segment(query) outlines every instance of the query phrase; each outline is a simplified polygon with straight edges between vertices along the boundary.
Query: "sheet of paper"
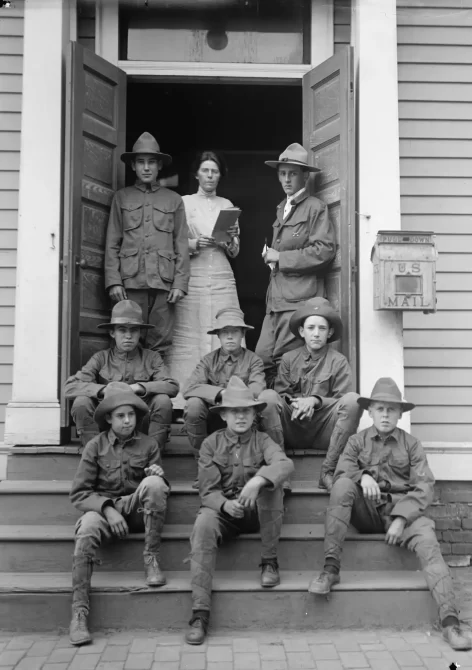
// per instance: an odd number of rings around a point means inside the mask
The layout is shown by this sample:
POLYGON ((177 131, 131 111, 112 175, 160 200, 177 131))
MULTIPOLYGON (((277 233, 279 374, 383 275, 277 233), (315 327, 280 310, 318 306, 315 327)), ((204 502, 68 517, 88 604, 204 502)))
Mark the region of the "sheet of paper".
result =
MULTIPOLYGON (((267 244, 264 244, 262 255, 264 259, 268 249, 267 244)), ((268 264, 271 270, 274 270, 276 264, 277 263, 273 262, 268 263, 268 264)))
POLYGON ((212 236, 218 244, 219 243, 226 242, 227 243, 231 241, 231 237, 228 233, 228 231, 237 221, 241 213, 241 209, 234 207, 221 210, 219 214, 212 232, 212 236))

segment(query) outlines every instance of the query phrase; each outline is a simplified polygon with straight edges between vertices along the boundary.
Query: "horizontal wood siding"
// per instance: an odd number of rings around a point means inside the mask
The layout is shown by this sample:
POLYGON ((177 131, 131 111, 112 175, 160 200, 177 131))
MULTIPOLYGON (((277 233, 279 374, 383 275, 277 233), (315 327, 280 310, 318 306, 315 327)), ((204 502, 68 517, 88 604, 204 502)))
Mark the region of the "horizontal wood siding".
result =
POLYGON ((334 0, 334 49, 335 53, 343 47, 350 45, 351 37, 351 0, 334 0))
POLYGON ((401 195, 402 229, 436 231, 439 254, 437 280, 438 313, 431 315, 408 313, 404 317, 404 330, 406 397, 418 406, 412 413, 412 431, 421 439, 428 441, 472 441, 472 123, 472 0, 397 0, 401 195))
POLYGON ((4 432, 5 408, 11 397, 15 308, 16 269, 20 151, 23 55, 23 28, 24 0, 15 0, 13 9, 0 9, 0 442, 3 441, 4 432))

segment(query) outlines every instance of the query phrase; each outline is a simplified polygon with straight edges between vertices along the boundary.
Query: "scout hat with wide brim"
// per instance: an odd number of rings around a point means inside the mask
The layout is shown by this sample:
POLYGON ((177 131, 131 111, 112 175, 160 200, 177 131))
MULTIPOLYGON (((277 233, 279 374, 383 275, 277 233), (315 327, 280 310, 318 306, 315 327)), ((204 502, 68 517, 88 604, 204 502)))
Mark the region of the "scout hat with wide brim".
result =
POLYGON ((111 319, 109 323, 99 324, 96 328, 111 328, 114 326, 119 325, 138 326, 144 329, 154 328, 155 326, 143 322, 142 311, 140 306, 136 302, 129 300, 121 300, 113 307, 111 319))
POLYGON ((253 329, 252 326, 245 324, 244 317, 244 313, 239 308, 227 307, 218 311, 215 318, 215 323, 212 329, 206 332, 211 335, 216 334, 225 327, 239 327, 245 329, 253 329))
POLYGON ((104 388, 104 397, 98 406, 94 415, 94 419, 101 431, 106 430, 109 425, 106 420, 106 415, 119 407, 126 405, 130 405, 136 410, 137 418, 137 424, 139 424, 149 411, 147 406, 130 388, 128 384, 121 382, 111 382, 104 388))
POLYGON ((416 407, 413 403, 407 402, 402 398, 401 392, 394 380, 391 378, 380 378, 375 384, 370 398, 360 396, 357 400, 358 404, 364 409, 368 409, 369 405, 373 402, 386 402, 400 404, 403 413, 404 412, 410 411, 416 407))
POLYGON ((254 399, 254 396, 252 392, 239 377, 233 376, 230 378, 227 388, 221 392, 222 400, 220 404, 210 407, 210 412, 219 412, 224 409, 253 407, 257 411, 261 411, 267 406, 267 402, 260 402, 254 399))
POLYGON ((172 161, 172 157, 169 155, 161 152, 157 141, 149 132, 144 132, 136 141, 131 152, 126 152, 121 155, 121 160, 126 163, 129 163, 135 160, 138 154, 143 154, 152 155, 163 162, 163 165, 169 165, 172 161))
POLYGON ((299 143, 293 143, 286 148, 284 152, 280 155, 278 160, 265 161, 265 164, 272 168, 276 168, 282 164, 297 165, 302 167, 310 172, 320 172, 320 169, 308 164, 308 153, 299 143))
POLYGON ((331 328, 333 328, 333 334, 328 338, 327 343, 340 339, 342 332, 342 322, 338 313, 334 310, 329 301, 323 298, 311 298, 304 305, 294 312, 289 322, 289 327, 291 331, 296 337, 300 337, 299 329, 304 323, 307 318, 311 316, 319 316, 323 317, 328 321, 331 328))

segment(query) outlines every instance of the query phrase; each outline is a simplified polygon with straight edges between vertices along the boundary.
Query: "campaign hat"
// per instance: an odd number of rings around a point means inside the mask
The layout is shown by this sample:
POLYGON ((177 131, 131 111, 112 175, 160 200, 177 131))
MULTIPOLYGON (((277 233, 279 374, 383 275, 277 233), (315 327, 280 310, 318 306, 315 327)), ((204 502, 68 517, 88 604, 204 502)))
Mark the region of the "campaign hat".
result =
POLYGON ((340 339, 342 332, 342 322, 338 313, 331 305, 328 300, 318 297, 306 301, 303 306, 296 310, 291 317, 289 323, 289 327, 291 331, 296 337, 300 337, 299 329, 304 323, 307 318, 311 316, 322 316, 328 321, 330 326, 333 330, 333 334, 327 339, 328 343, 340 339))
POLYGON ((244 317, 244 313, 239 308, 233 307, 225 307, 218 311, 215 318, 215 323, 212 329, 206 332, 209 334, 218 334, 219 331, 226 327, 239 327, 245 329, 253 329, 253 326, 245 324, 244 317))
POLYGON ((282 164, 297 165, 302 167, 310 172, 320 172, 320 169, 308 164, 308 153, 300 143, 293 143, 286 148, 280 155, 278 160, 273 160, 265 161, 265 164, 273 168, 278 168, 278 166, 282 164))
POLYGON ((156 327, 152 325, 144 323, 141 308, 136 302, 129 300, 122 300, 115 304, 113 308, 111 318, 109 323, 99 324, 96 328, 111 328, 116 325, 138 326, 146 329, 156 327))
POLYGON ((401 391, 393 379, 388 377, 384 377, 378 379, 374 386, 370 398, 361 396, 357 400, 358 403, 364 410, 368 408, 371 402, 386 402, 399 404, 401 406, 402 412, 410 411, 415 408, 414 404, 402 399, 401 391))
POLYGON ((121 160, 124 162, 129 164, 130 162, 135 160, 137 155, 142 154, 153 155, 159 160, 163 162, 163 165, 169 165, 172 161, 172 157, 169 155, 161 152, 157 141, 149 132, 144 132, 134 143, 132 151, 121 154, 121 160))
POLYGON ((94 419, 101 431, 106 430, 109 424, 106 421, 106 415, 119 407, 126 405, 130 405, 136 410, 137 418, 137 426, 148 413, 149 410, 145 402, 133 392, 128 384, 121 382, 110 382, 104 389, 104 395, 103 399, 99 404, 94 414, 94 419))
POLYGON ((210 407, 210 412, 219 412, 224 409, 253 407, 257 411, 261 411, 267 406, 267 402, 260 402, 255 399, 252 392, 240 378, 236 376, 232 376, 229 381, 227 387, 221 393, 222 400, 220 404, 210 407))

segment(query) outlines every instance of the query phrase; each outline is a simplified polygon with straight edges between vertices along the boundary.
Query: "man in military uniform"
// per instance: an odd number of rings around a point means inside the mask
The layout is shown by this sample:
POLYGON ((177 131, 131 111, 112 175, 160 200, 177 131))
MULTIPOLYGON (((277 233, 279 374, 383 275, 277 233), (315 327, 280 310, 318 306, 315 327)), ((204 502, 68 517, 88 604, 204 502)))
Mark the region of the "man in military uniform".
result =
POLYGON ((326 595, 340 580, 340 566, 343 544, 351 522, 360 533, 386 533, 385 540, 388 545, 400 545, 415 553, 420 561, 427 584, 438 607, 445 640, 456 650, 466 650, 472 648, 472 640, 460 627, 451 574, 444 560, 435 532, 435 523, 424 515, 434 497, 434 479, 421 443, 410 434, 398 428, 397 424, 403 413, 414 408, 413 404, 403 400, 400 390, 392 378, 381 378, 376 382, 370 398, 359 397, 357 402, 362 410, 367 409, 373 422, 372 426, 350 437, 336 469, 325 521, 325 561, 322 573, 312 580, 308 590, 313 594, 326 595))
MULTIPOLYGON (((317 449, 328 451, 321 469, 319 486, 330 490, 336 465, 349 437, 356 432, 363 411, 357 403, 358 395, 352 391, 352 372, 346 357, 328 345, 341 337, 342 323, 339 315, 325 298, 313 298, 293 313, 288 326, 300 347, 284 354, 281 360, 275 386, 278 397, 277 406, 286 448, 317 449)), ((266 420, 273 426, 273 416, 266 418, 263 410, 261 426, 264 430, 266 420)))
POLYGON ((163 452, 169 434, 172 416, 172 406, 170 398, 175 397, 179 390, 179 383, 171 378, 158 352, 142 348, 139 343, 141 333, 154 327, 143 322, 142 313, 138 304, 129 300, 122 300, 114 306, 110 322, 97 326, 102 329, 109 329, 113 344, 111 348, 96 352, 80 371, 70 377, 65 383, 65 398, 74 398, 71 413, 83 446, 100 432, 93 417, 98 404, 102 398, 107 385, 111 382, 119 381, 128 384, 131 391, 142 398, 150 410, 149 435, 155 438, 163 452))
POLYGON ((210 410, 219 414, 227 426, 209 436, 202 444, 199 463, 199 491, 202 505, 195 522, 191 537, 191 578, 193 611, 186 637, 187 644, 201 645, 206 637, 210 614, 212 583, 218 547, 222 541, 246 532, 256 532, 260 528, 262 544, 261 561, 261 586, 268 588, 273 587, 280 583, 277 556, 277 548, 283 522, 283 483, 295 469, 293 463, 270 437, 254 428, 255 413, 264 408, 265 403, 255 400, 253 393, 238 377, 231 377, 226 389, 221 391, 221 403, 210 410))
POLYGON ((132 152, 123 153, 121 158, 125 163, 129 163, 136 174, 136 183, 117 192, 113 200, 107 230, 105 256, 105 286, 113 301, 132 300, 140 305, 145 319, 156 328, 147 334, 146 347, 158 351, 163 358, 171 345, 174 323, 174 304, 187 293, 189 278, 188 230, 182 198, 166 188, 160 187, 157 181, 159 171, 172 160, 170 156, 161 152, 158 144, 153 136, 146 132, 137 139, 132 152))
POLYGON ((290 145, 280 156, 278 161, 266 161, 266 165, 277 169, 279 180, 287 198, 277 207, 277 218, 273 226, 273 239, 270 247, 263 251, 264 262, 272 269, 267 295, 266 313, 256 351, 264 363, 268 387, 272 388, 279 361, 284 353, 298 347, 297 337, 290 331, 289 323, 292 313, 307 300, 316 296, 325 297, 324 275, 335 256, 336 246, 334 227, 329 219, 327 206, 317 198, 310 196, 306 188, 310 174, 320 170, 308 164, 308 155, 301 145, 296 143, 290 145))

